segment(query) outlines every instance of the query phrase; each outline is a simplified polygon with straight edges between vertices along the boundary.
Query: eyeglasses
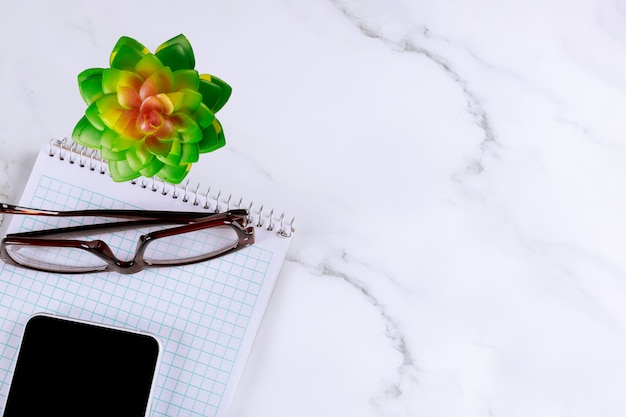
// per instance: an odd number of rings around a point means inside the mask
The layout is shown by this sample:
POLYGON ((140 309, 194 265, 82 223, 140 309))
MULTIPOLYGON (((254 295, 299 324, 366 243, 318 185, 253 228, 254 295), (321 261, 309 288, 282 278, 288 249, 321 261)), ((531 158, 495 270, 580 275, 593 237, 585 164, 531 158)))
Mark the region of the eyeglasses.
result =
POLYGON ((191 212, 136 210, 86 210, 60 211, 42 210, 0 203, 0 213, 65 218, 71 218, 116 219, 92 224, 8 234, 1 242, 0 255, 4 261, 12 265, 43 271, 68 274, 114 271, 125 274, 132 274, 147 268, 186 265, 210 260, 247 247, 254 243, 254 227, 248 225, 249 210, 239 209, 214 214, 191 212), (132 259, 123 260, 115 256, 111 248, 103 239, 112 239, 116 246, 137 245, 132 259))

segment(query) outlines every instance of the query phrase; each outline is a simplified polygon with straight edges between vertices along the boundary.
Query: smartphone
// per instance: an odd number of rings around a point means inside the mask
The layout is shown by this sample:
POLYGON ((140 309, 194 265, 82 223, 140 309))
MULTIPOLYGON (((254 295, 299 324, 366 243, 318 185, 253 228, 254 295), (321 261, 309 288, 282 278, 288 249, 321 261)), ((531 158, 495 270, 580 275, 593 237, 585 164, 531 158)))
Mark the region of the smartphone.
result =
POLYGON ((35 314, 26 323, 4 411, 3 417, 34 416, 48 417, 65 416, 123 416, 144 417, 149 414, 152 394, 161 353, 161 344, 157 338, 147 333, 107 326, 90 322, 47 314, 35 314))

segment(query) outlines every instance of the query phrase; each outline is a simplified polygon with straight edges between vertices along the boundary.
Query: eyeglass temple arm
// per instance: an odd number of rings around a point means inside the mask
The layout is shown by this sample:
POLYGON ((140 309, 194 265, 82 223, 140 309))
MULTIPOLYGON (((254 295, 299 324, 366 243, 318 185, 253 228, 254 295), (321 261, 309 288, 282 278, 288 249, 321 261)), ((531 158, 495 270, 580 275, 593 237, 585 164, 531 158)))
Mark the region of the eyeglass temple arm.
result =
MULTIPOLYGON (((7 237, 36 238, 40 238, 68 234, 72 234, 84 232, 90 232, 94 233, 105 230, 109 232, 119 231, 149 226, 154 226, 164 224, 177 224, 173 221, 152 219, 145 219, 141 220, 134 220, 86 225, 75 226, 59 228, 30 231, 7 234, 7 237)), ((179 222, 184 223, 188 222, 179 222)))
MULTIPOLYGON (((221 213, 185 212, 142 210, 104 209, 100 210, 73 210, 65 211, 43 210, 2 203, 0 206, 0 213, 28 215, 54 216, 59 217, 102 217, 126 219, 153 219, 179 221, 187 221, 206 218, 220 214, 221 213)), ((248 215, 248 211, 244 209, 236 209, 228 211, 229 215, 238 216, 248 215)))
MULTIPOLYGON (((197 222, 179 221, 168 219, 141 219, 139 220, 134 220, 94 224, 88 225, 73 226, 60 228, 39 230, 7 234, 7 237, 34 238, 44 238, 52 236, 85 232, 91 232, 95 233, 101 231, 106 231, 110 232, 141 228, 142 227, 161 225, 192 224, 190 223, 199 224, 203 222, 199 219, 197 222)), ((241 220, 240 227, 246 227, 246 221, 242 221, 247 218, 236 214, 234 215, 223 215, 224 219, 229 219, 234 221, 241 220)), ((202 219, 206 221, 218 220, 219 218, 214 219, 215 215, 202 219)))

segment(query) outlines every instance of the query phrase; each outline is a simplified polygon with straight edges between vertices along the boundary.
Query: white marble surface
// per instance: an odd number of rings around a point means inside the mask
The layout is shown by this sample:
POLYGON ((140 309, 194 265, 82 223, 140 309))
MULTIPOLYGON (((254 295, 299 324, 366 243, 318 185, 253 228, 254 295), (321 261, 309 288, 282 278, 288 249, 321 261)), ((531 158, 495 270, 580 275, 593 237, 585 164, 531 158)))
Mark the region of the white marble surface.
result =
POLYGON ((17 200, 39 147, 50 138, 68 136, 85 108, 77 90, 76 75, 85 68, 107 65, 111 49, 120 35, 131 35, 151 48, 182 32, 194 45, 198 70, 218 75, 234 87, 233 97, 219 115, 226 133, 227 148, 203 156, 190 177, 271 204, 296 216, 297 232, 231 411, 232 417, 295 416, 553 417, 622 416, 626 413, 626 96, 626 0, 569 1, 298 0, 234 1, 108 1, 104 2, 8 0, 0 14, 0 191, 3 201, 17 200))

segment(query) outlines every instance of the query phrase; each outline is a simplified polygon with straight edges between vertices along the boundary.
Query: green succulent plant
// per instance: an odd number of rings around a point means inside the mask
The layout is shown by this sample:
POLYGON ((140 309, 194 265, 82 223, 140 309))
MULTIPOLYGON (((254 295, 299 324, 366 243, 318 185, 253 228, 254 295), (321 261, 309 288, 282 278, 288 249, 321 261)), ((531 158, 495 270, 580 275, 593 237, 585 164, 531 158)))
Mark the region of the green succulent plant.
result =
POLYGON ((119 182, 131 180, 140 176, 155 177, 177 185, 185 178, 193 163, 198 162, 200 154, 210 152, 224 146, 225 139, 222 127, 215 115, 229 99, 232 89, 227 83, 212 75, 198 73, 195 69, 195 57, 190 43, 184 35, 180 35, 160 45, 153 54, 138 41, 128 37, 121 37, 113 49, 110 58, 110 68, 93 68, 85 70, 78 75, 79 90, 88 107, 73 131, 72 137, 75 142, 88 148, 98 150, 107 162, 112 179, 119 182))

